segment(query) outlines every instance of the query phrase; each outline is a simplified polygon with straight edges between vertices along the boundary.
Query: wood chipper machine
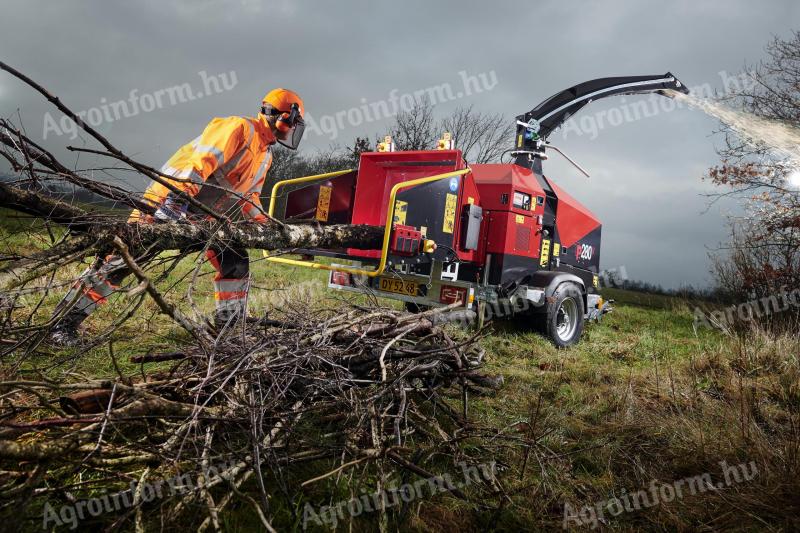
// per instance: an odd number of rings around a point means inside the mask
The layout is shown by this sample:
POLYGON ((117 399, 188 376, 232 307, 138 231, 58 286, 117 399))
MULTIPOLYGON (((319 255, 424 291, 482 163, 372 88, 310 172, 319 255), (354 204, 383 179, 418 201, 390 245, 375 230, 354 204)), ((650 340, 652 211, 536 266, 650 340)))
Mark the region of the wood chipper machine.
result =
POLYGON ((365 224, 385 227, 381 250, 291 250, 301 257, 267 256, 268 261, 329 270, 329 288, 377 295, 403 301, 410 310, 450 305, 474 312, 477 320, 521 315, 561 348, 578 342, 586 320, 597 320, 611 308, 598 292, 602 224, 595 215, 542 172, 542 162, 552 150, 586 173, 546 138, 574 113, 593 100, 614 95, 652 93, 666 95, 689 91, 673 74, 651 76, 615 77, 592 80, 561 91, 516 119, 515 146, 506 151, 512 163, 469 164, 447 133, 438 142, 437 149, 422 151, 396 151, 388 136, 375 152, 361 153, 357 169, 279 181, 272 189, 268 214, 289 221, 313 219, 322 224, 365 224), (278 198, 286 202, 282 216, 275 213, 278 198))

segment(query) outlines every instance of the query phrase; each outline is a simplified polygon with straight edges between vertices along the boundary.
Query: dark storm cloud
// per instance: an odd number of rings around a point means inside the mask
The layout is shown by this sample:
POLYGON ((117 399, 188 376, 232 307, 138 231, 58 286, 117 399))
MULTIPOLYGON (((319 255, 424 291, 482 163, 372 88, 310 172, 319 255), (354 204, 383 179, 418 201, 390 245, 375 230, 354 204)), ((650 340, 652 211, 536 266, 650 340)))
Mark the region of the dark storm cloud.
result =
MULTIPOLYGON (((2 58, 47 86, 76 111, 128 99, 132 90, 149 95, 184 83, 202 88, 201 71, 208 76, 234 72, 235 87, 98 126, 119 148, 157 166, 180 144, 196 136, 210 117, 254 113, 262 95, 271 87, 284 86, 300 91, 316 120, 397 95, 448 83, 459 93, 461 70, 471 75, 493 73, 498 83, 489 91, 438 104, 438 112, 444 113, 461 104, 514 117, 559 90, 594 77, 674 72, 690 86, 708 83, 721 90, 720 70, 732 74, 763 56, 763 47, 773 34, 786 35, 800 16, 797 2, 645 2, 633 0, 609 2, 310 2, 245 0, 238 2, 54 2, 4 1, 0 26, 2 58)), ((555 134, 551 139, 594 174, 588 181, 554 156, 545 171, 604 220, 603 264, 607 266, 625 265, 630 276, 668 285, 706 281, 707 249, 725 238, 724 209, 734 209, 730 204, 715 205, 705 213, 707 185, 700 180, 703 170, 715 162, 712 120, 696 112, 680 109, 601 130, 597 137, 555 134)), ((0 112, 6 117, 20 111, 29 134, 41 138, 47 104, 5 73, 0 76, 0 112)), ((357 135, 380 135, 390 118, 341 128, 334 142, 345 144, 357 135)), ((330 136, 308 134, 304 150, 326 148, 332 141, 330 136)), ((44 143, 61 155, 65 145, 81 141, 52 135, 44 143)), ((604 100, 586 108, 583 113, 596 113, 620 104, 604 100)))

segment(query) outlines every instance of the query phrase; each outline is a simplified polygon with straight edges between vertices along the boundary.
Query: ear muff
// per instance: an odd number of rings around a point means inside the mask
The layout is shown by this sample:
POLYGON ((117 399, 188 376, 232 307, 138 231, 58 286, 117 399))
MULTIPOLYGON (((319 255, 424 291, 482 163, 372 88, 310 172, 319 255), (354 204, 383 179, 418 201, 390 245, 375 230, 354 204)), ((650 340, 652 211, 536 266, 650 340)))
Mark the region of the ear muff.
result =
POLYGON ((300 118, 299 104, 293 103, 289 112, 281 113, 276 122, 276 127, 279 131, 286 132, 296 125, 300 118))
POLYGON ((285 139, 278 139, 279 143, 293 150, 296 150, 303 135, 305 126, 304 121, 300 112, 300 108, 297 103, 293 103, 289 112, 283 112, 274 108, 269 105, 262 106, 262 113, 269 116, 277 116, 275 123, 275 127, 278 131, 286 133, 291 132, 290 136, 285 139))
POLYGON ((290 113, 282 113, 278 118, 275 123, 276 129, 282 132, 288 132, 292 127, 290 120, 290 113))

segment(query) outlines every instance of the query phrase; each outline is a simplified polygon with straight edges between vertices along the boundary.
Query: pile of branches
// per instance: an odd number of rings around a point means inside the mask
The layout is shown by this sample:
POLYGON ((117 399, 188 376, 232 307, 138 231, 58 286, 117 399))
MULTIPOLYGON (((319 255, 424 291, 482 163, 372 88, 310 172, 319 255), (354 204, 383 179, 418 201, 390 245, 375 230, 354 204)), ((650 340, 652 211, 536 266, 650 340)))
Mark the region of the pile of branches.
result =
MULTIPOLYGON (((288 498, 301 488, 346 475, 352 470, 371 477, 379 488, 397 470, 428 478, 435 476, 424 464, 435 457, 437 464, 485 461, 487 456, 468 457, 460 444, 477 433, 468 421, 468 396, 495 390, 501 382, 480 372, 484 352, 479 346, 479 331, 455 341, 442 324, 460 315, 447 309, 411 314, 389 309, 352 307, 346 313, 290 309, 280 320, 262 320, 261 325, 235 326, 219 335, 213 347, 195 345, 174 353, 132 355, 142 369, 157 363, 160 370, 104 381, 77 379, 71 382, 11 380, 0 383, 0 465, 0 502, 9 515, 21 519, 19 509, 30 509, 36 520, 46 516, 45 503, 54 509, 105 492, 128 495, 129 505, 104 518, 105 525, 119 526, 131 520, 141 527, 154 517, 141 509, 160 508, 163 523, 195 517, 201 528, 219 527, 219 512, 233 500, 252 506, 266 528, 271 529, 270 507, 283 494, 288 498), (181 490, 162 491, 162 498, 149 502, 129 486, 135 481, 176 479, 188 480, 181 490)), ((499 491, 499 484, 487 482, 486 491, 499 491)), ((466 497, 455 487, 451 488, 456 497, 466 497)))

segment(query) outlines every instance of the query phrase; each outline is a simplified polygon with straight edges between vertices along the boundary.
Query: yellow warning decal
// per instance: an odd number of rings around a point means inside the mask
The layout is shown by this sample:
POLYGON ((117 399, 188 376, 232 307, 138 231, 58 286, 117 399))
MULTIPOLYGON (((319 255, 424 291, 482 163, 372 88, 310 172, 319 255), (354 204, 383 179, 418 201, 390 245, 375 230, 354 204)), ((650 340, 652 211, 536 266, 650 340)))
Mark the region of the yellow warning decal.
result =
POLYGON ((542 239, 542 247, 540 257, 540 266, 545 267, 548 265, 551 241, 548 239, 542 239))
MULTIPOLYGON (((599 287, 599 278, 597 275, 593 275, 593 286, 595 287, 599 287)), ((602 307, 602 304, 599 306, 602 307)))
POLYGON ((332 187, 326 186, 320 186, 317 206, 315 216, 316 220, 323 221, 327 221, 329 216, 329 210, 332 191, 332 187))
POLYGON ((446 201, 444 213, 443 230, 444 233, 453 233, 455 220, 456 211, 457 195, 448 193, 446 196, 446 201))
POLYGON ((522 215, 516 215, 515 219, 517 224, 524 224, 525 220, 524 216, 522 215))
POLYGON ((393 222, 397 224, 404 225, 406 224, 406 219, 408 204, 406 201, 396 200, 394 214, 393 218, 393 222))
POLYGON ((522 147, 523 143, 523 137, 520 133, 520 135, 518 135, 517 143, 517 147, 522 147))
POLYGON ((553 246, 553 257, 558 257, 560 253, 560 244, 558 243, 554 243, 553 246))

